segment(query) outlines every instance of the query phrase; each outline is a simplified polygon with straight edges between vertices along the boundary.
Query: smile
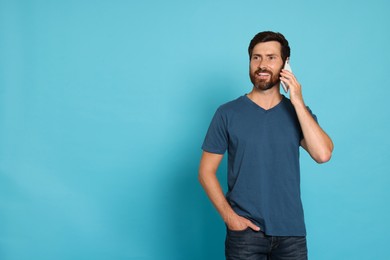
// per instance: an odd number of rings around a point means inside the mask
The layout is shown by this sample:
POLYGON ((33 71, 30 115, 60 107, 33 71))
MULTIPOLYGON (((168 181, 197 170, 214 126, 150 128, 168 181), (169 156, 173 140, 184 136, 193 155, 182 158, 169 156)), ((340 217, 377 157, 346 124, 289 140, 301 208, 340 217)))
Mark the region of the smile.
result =
POLYGON ((266 79, 270 77, 272 75, 268 73, 263 73, 265 72, 261 73, 256 73, 257 76, 261 79, 266 79))

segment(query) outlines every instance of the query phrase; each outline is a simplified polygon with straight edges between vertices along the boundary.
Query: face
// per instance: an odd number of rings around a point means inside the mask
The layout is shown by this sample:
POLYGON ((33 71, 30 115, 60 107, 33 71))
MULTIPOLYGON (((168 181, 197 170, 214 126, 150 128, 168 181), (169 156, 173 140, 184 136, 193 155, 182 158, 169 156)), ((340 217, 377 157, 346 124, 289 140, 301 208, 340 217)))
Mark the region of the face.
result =
POLYGON ((279 86, 280 82, 279 76, 280 72, 283 67, 283 61, 281 55, 281 44, 276 41, 270 41, 268 42, 263 42, 258 44, 254 47, 250 61, 250 77, 251 81, 256 88, 260 90, 266 90, 270 89, 275 86, 279 86))

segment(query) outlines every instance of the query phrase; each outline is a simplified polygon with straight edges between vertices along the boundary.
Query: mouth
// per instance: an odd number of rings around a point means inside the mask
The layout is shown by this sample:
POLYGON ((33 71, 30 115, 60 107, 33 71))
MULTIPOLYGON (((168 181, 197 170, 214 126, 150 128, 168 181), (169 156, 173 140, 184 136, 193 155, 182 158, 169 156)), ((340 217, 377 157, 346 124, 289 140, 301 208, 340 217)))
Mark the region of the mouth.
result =
POLYGON ((268 79, 268 78, 272 76, 270 75, 272 74, 263 72, 259 72, 255 74, 257 75, 256 76, 260 78, 261 79, 268 79))

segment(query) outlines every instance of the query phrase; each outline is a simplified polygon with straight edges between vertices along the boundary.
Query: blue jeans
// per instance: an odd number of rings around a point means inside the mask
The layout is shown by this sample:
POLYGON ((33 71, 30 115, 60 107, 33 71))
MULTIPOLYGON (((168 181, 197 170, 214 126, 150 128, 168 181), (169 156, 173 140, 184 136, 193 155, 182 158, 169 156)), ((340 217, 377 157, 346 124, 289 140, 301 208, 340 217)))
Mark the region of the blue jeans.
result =
POLYGON ((242 231, 232 231, 227 228, 227 232, 225 244, 225 254, 227 260, 302 260, 307 260, 307 251, 306 236, 288 236, 284 237, 280 236, 269 236, 260 231, 255 231, 249 228, 242 231))

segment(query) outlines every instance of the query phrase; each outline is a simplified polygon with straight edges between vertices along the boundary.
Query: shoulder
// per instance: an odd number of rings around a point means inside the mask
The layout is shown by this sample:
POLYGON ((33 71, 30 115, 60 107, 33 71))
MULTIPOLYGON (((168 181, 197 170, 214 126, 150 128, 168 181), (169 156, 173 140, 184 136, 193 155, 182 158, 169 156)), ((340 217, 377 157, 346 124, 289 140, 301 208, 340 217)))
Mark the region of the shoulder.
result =
MULTIPOLYGON (((294 106, 292 104, 290 99, 284 96, 283 100, 284 108, 293 113, 293 114, 297 114, 296 113, 294 106)), ((317 121, 317 117, 316 116, 312 111, 309 106, 306 105, 306 108, 316 121, 317 121)))
POLYGON ((296 112, 295 113, 295 109, 290 100, 288 97, 283 96, 283 98, 281 102, 280 109, 277 111, 280 113, 286 113, 290 115, 291 116, 295 116, 296 112))
POLYGON ((223 104, 218 107, 217 112, 224 114, 228 114, 238 110, 242 109, 245 103, 245 95, 243 95, 231 101, 227 102, 223 104))
POLYGON ((283 106, 289 109, 294 109, 294 108, 290 99, 287 97, 283 95, 282 103, 285 105, 283 106))

